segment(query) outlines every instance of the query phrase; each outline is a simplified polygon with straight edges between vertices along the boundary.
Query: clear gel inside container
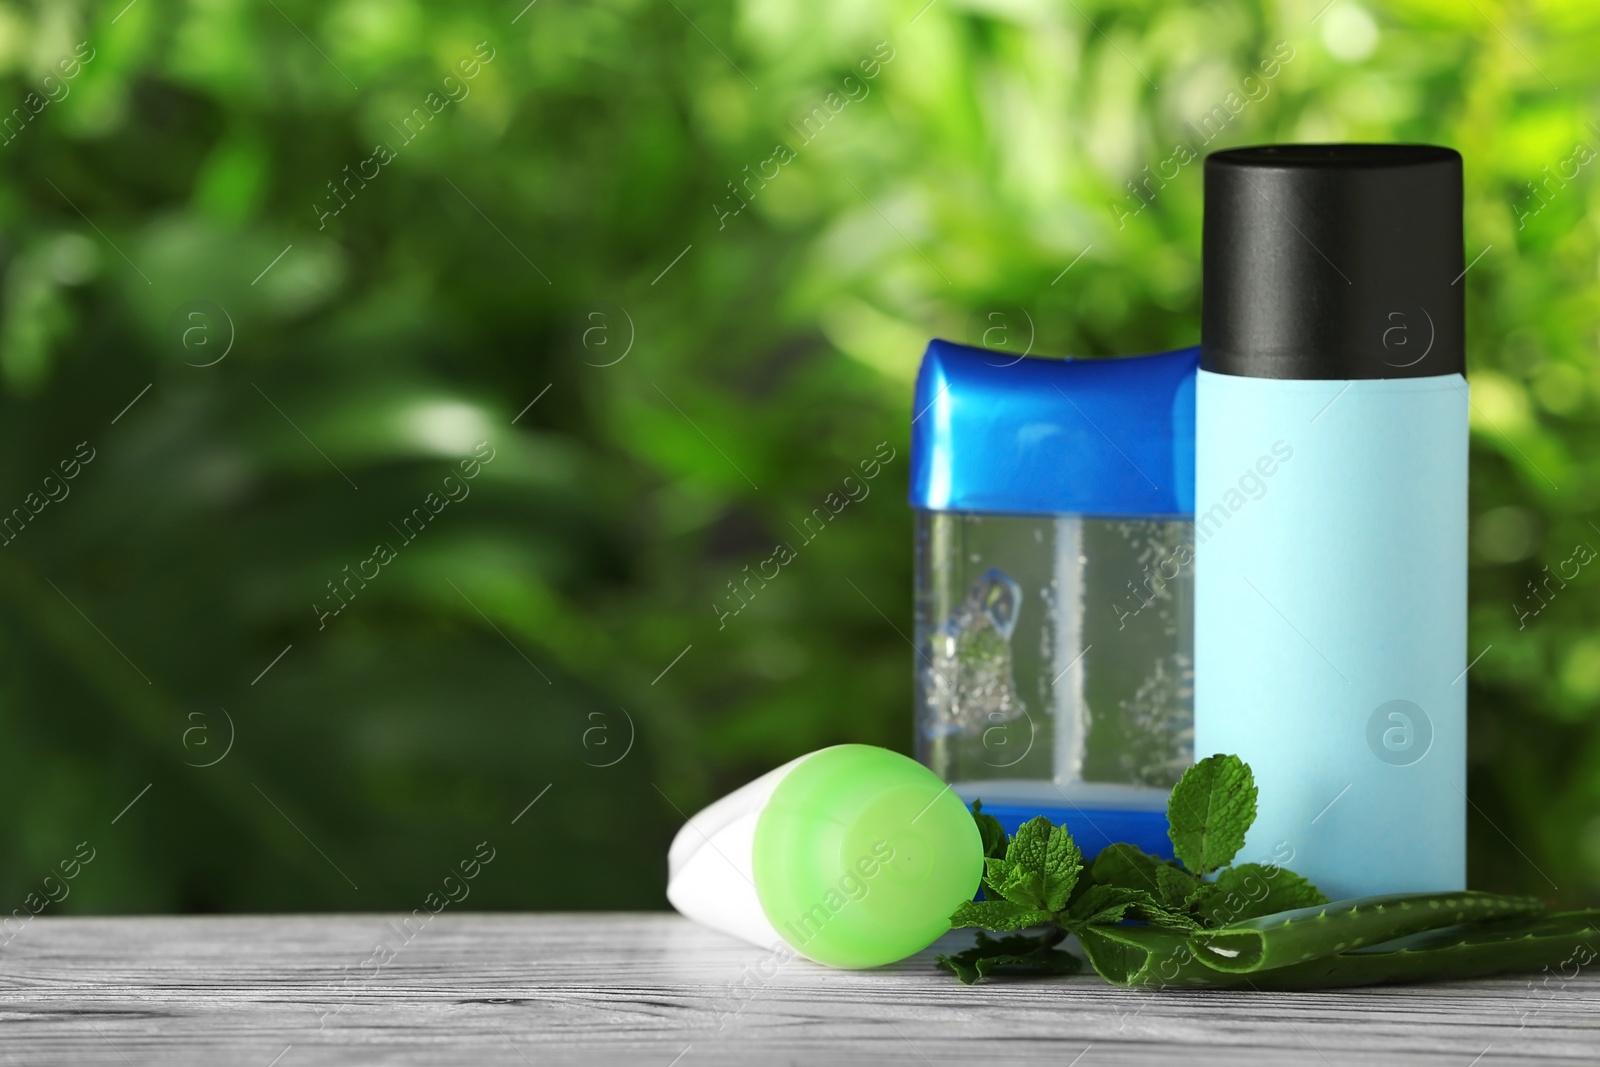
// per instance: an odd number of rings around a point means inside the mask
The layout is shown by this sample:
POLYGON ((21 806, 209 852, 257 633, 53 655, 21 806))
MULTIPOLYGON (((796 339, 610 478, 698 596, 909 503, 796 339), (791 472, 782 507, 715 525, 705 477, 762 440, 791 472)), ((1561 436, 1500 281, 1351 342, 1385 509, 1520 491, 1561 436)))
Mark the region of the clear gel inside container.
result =
POLYGON ((1011 515, 920 509, 916 510, 916 693, 918 758, 945 779, 966 802, 1162 812, 1172 785, 1193 760, 1193 528, 1191 522, 1165 517, 1104 518, 1075 515, 1011 515))

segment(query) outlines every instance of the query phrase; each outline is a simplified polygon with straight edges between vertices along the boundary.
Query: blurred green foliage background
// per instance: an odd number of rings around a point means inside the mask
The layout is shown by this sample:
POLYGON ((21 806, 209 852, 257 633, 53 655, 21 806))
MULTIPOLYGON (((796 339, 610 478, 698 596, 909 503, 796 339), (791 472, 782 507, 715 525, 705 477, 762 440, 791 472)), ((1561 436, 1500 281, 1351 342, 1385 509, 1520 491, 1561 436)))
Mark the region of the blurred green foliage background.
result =
POLYGON ((413 909, 483 839, 498 850, 466 908, 662 907, 665 845, 686 812, 793 754, 846 739, 910 748, 910 522, 904 495, 911 378, 929 336, 1080 356, 1169 349, 1198 339, 1201 168, 1188 164, 1140 210, 1128 190, 1212 117, 1210 148, 1293 140, 1425 140, 1465 154, 1474 443, 1471 649, 1471 842, 1473 884, 1592 901, 1600 887, 1600 572, 1591 566, 1537 603, 1528 588, 1600 538, 1599 174, 1600 9, 1587 0, 1159 3, 1116 0, 596 0, 9 1, 0 9, 0 321, 0 509, 27 508, 0 551, 0 913, 12 909, 84 839, 97 851, 58 912, 413 909), (893 454, 866 500, 851 505, 735 617, 714 606, 883 442, 893 454), (477 441, 494 457, 434 510, 477 441), (397 527, 420 506, 430 521, 409 541, 397 527), (63 481, 81 441, 94 457, 63 481))

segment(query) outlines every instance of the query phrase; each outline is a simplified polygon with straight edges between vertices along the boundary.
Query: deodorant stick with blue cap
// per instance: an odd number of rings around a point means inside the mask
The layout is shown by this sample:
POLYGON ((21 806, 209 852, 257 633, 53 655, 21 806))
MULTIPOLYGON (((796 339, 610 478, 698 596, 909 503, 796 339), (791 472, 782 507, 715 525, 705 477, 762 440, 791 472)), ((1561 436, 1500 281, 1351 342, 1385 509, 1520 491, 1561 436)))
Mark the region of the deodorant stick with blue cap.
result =
POLYGON ((676 836, 669 849, 668 900, 686 917, 764 948, 796 954, 837 968, 865 968, 891 963, 915 954, 949 930, 949 915, 977 892, 984 864, 981 841, 973 816, 945 782, 914 760, 882 748, 853 744, 824 748, 784 764, 695 814, 676 836))
POLYGON ((1464 376, 1464 272, 1461 157, 1447 147, 1396 145, 1276 145, 1217 152, 1205 164, 1203 323, 1196 401, 1195 754, 1236 753, 1253 767, 1260 809, 1240 859, 1286 862, 1334 899, 1375 894, 1458 890, 1465 886, 1465 725, 1468 390, 1464 376))

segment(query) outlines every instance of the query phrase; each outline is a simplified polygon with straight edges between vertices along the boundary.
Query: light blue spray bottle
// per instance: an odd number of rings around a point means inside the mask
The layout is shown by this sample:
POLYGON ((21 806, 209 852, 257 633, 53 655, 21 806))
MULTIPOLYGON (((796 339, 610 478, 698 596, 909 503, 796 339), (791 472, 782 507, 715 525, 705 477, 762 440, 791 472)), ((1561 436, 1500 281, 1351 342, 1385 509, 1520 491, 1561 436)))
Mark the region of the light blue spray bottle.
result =
POLYGON ((1468 393, 1465 379, 1461 158, 1450 149, 1417 145, 1291 145, 1222 151, 1206 159, 1202 357, 1196 386, 1195 753, 1236 752, 1253 767, 1261 811, 1239 858, 1288 864, 1335 899, 1377 893, 1457 890, 1465 885, 1465 692, 1468 393))

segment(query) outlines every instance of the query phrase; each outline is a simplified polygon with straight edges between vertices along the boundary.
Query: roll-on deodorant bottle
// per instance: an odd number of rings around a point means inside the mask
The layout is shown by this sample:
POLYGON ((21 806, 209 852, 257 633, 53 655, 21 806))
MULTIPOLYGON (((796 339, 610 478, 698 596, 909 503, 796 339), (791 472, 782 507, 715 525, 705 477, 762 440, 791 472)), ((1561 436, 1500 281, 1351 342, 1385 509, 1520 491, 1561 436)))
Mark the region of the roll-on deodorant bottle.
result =
POLYGON ((1464 376, 1464 274, 1461 159, 1452 149, 1421 145, 1288 145, 1220 151, 1206 159, 1202 349, 1196 396, 1195 753, 1236 752, 1253 767, 1260 811, 1240 859, 1283 862, 1336 898, 1381 893, 1462 889, 1465 882, 1465 691, 1468 390, 1464 376))
POLYGON ((895 962, 918 952, 949 930, 951 913, 978 890, 985 860, 975 819, 949 785, 911 758, 874 746, 847 743, 809 753, 761 776, 694 815, 673 839, 668 856, 668 900, 686 917, 771 951, 777 963, 798 955, 834 967, 865 968, 895 962))

